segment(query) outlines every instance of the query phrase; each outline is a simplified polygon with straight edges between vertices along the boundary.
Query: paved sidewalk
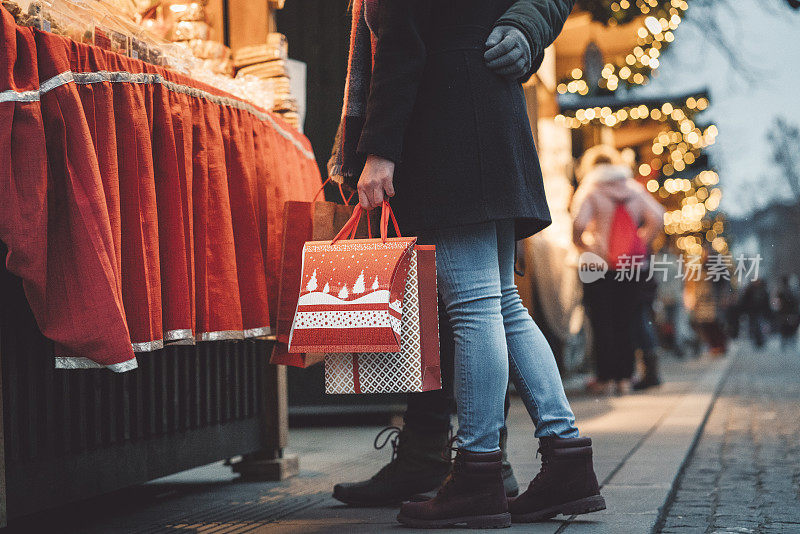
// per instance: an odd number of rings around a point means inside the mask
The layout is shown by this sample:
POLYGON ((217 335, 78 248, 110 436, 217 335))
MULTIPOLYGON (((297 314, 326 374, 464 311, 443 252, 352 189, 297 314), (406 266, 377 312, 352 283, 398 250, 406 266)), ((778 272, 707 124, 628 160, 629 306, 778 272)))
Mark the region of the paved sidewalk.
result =
MULTIPOLYGON (((389 459, 389 450, 373 451, 372 439, 381 427, 293 429, 290 434, 290 452, 300 454, 301 475, 280 483, 241 482, 221 463, 194 469, 115 494, 26 519, 14 531, 95 534, 127 534, 168 532, 229 533, 260 532, 297 533, 332 533, 415 532, 397 525, 395 508, 354 509, 342 505, 329 496, 334 482, 367 478, 389 459)), ((713 399, 713 394, 727 366, 727 360, 702 360, 664 361, 667 384, 653 391, 622 397, 593 398, 574 393, 570 396, 582 433, 594 438, 595 464, 609 508, 603 512, 531 525, 517 525, 503 532, 631 533, 650 532, 713 399)), ((533 428, 519 399, 514 400, 509 422, 509 454, 520 484, 525 486, 538 470, 533 428)))
POLYGON ((800 352, 781 350, 775 341, 764 350, 742 350, 732 363, 730 374, 714 407, 697 447, 679 481, 674 501, 669 508, 659 531, 665 533, 710 533, 715 532, 762 533, 800 533, 800 352))

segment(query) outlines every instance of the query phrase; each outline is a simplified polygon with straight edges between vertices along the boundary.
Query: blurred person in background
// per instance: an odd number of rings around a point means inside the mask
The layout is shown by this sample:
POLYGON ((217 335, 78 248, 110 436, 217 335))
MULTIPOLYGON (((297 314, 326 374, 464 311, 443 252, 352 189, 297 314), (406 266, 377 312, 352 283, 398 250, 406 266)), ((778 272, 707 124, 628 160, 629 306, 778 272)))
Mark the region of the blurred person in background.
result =
POLYGON ((593 351, 596 367, 596 380, 586 384, 590 391, 600 394, 607 393, 613 383, 619 395, 630 391, 635 359, 635 338, 641 325, 643 283, 647 276, 648 247, 663 227, 663 208, 641 184, 634 180, 631 168, 614 147, 599 145, 589 149, 583 157, 578 174, 581 180, 572 202, 573 224, 573 241, 581 253, 592 253, 605 261, 609 268, 605 276, 595 281, 583 284, 584 301, 592 328, 593 351), (626 258, 640 263, 640 272, 632 277, 620 276, 626 258))
POLYGON ((706 248, 696 264, 687 264, 687 272, 684 284, 684 304, 689 314, 690 323, 702 341, 708 345, 710 354, 716 356, 723 356, 727 349, 727 336, 723 322, 724 316, 721 304, 723 295, 731 289, 728 281, 723 279, 713 280, 708 273, 708 266, 710 255, 706 248))
POLYGON ((658 345, 665 350, 669 351, 678 358, 684 358, 684 348, 680 340, 679 332, 683 309, 682 298, 683 284, 679 277, 674 275, 659 277, 656 289, 656 296, 653 307, 655 313, 658 337, 658 345))
POLYGON ((777 329, 780 335, 782 349, 794 348, 796 345, 796 334, 800 325, 800 303, 792 287, 788 275, 781 276, 780 285, 776 294, 777 308, 776 313, 777 329))
POLYGON ((637 349, 641 351, 643 372, 641 376, 633 382, 633 389, 638 391, 661 385, 661 379, 659 371, 658 355, 656 351, 658 343, 654 319, 653 305, 658 291, 658 285, 655 278, 641 282, 640 299, 637 312, 638 324, 634 326, 634 343, 637 349))
POLYGON ((768 289, 764 281, 760 279, 755 279, 747 286, 742 294, 738 307, 741 314, 748 317, 748 331, 751 339, 756 346, 760 348, 764 345, 765 340, 764 331, 772 314, 768 289))

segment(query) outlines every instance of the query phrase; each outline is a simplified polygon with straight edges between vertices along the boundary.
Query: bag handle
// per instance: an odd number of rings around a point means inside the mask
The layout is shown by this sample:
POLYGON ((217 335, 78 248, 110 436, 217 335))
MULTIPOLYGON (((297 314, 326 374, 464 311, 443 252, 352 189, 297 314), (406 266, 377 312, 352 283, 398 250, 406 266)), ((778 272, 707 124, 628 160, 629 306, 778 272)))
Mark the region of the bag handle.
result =
MULTIPOLYGON (((343 201, 345 205, 349 205, 350 200, 352 199, 355 194, 355 190, 349 197, 346 197, 344 192, 342 186, 341 182, 337 183, 340 194, 343 201)), ((320 188, 314 197, 312 202, 316 202, 320 196, 323 192, 326 185, 331 182, 332 178, 329 176, 322 184, 320 188)))
POLYGON ((388 224, 390 217, 393 224, 397 237, 402 237, 394 214, 387 200, 382 203, 381 224, 381 238, 384 243, 386 241, 388 233, 388 224))
MULTIPOLYGON (((342 239, 354 239, 361 217, 365 211, 359 203, 355 207, 352 215, 339 232, 330 243, 333 244, 342 239)), ((382 205, 380 232, 381 240, 386 243, 388 232, 388 223, 391 218, 397 237, 402 237, 396 219, 388 201, 384 201, 382 205)), ((367 216, 368 228, 370 237, 372 237, 371 221, 367 216)))

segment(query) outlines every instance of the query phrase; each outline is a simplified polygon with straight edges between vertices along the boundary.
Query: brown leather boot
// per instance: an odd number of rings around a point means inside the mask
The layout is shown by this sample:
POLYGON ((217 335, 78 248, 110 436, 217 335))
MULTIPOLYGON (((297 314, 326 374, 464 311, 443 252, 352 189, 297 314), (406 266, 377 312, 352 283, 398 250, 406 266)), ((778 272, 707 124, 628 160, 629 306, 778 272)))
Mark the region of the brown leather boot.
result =
POLYGON ((591 438, 573 438, 567 439, 546 437, 540 439, 539 452, 542 456, 542 467, 525 492, 516 498, 509 499, 509 509, 513 521, 521 523, 541 521, 551 518, 559 514, 568 515, 581 514, 603 510, 606 506, 604 499, 600 494, 597 480, 593 468, 591 438))
POLYGON ((467 528, 502 528, 511 526, 511 521, 501 473, 502 465, 502 451, 487 453, 475 453, 463 450, 458 450, 451 474, 434 498, 423 502, 404 503, 397 518, 399 522, 407 526, 418 528, 438 528, 450 526, 463 525, 467 528))

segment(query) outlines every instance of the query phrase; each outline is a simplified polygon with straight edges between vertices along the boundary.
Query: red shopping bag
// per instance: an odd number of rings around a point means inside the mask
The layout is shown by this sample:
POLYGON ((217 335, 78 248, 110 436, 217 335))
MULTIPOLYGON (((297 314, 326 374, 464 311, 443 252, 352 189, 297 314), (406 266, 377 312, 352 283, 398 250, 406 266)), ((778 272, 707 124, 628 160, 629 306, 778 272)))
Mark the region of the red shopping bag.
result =
MULTIPOLYGON (((282 243, 276 326, 275 332, 277 340, 274 346, 270 363, 305 368, 324 361, 324 353, 288 353, 288 344, 291 327, 300 291, 303 247, 306 242, 333 239, 351 217, 355 206, 348 206, 350 198, 346 198, 340 186, 340 191, 344 204, 317 200, 329 178, 323 185, 312 202, 302 201, 287 201, 284 205, 282 243)), ((367 235, 366 222, 357 228, 357 235, 367 235)))
POLYGON ((396 352, 400 350, 400 330, 402 315, 402 306, 409 265, 416 238, 386 238, 389 217, 394 218, 390 208, 385 203, 381 223, 381 238, 353 240, 363 211, 357 205, 350 220, 332 241, 307 242, 303 249, 301 287, 289 339, 289 352, 396 352), (351 240, 341 240, 349 235, 351 240))
POLYGON ((416 245, 412 252, 406 286, 401 326, 401 344, 399 352, 385 353, 338 353, 325 355, 325 386, 327 394, 389 393, 418 392, 441 389, 435 254, 434 246, 416 245))
POLYGON ((276 342, 273 347, 270 362, 271 364, 291 366, 301 368, 307 368, 320 363, 324 362, 325 354, 321 353, 304 353, 294 354, 288 352, 288 345, 280 342, 276 342))
POLYGON ((611 269, 617 269, 624 268, 626 259, 629 265, 632 258, 637 258, 643 259, 647 252, 647 248, 638 233, 638 226, 623 202, 618 202, 613 215, 608 241, 608 259, 611 269))

